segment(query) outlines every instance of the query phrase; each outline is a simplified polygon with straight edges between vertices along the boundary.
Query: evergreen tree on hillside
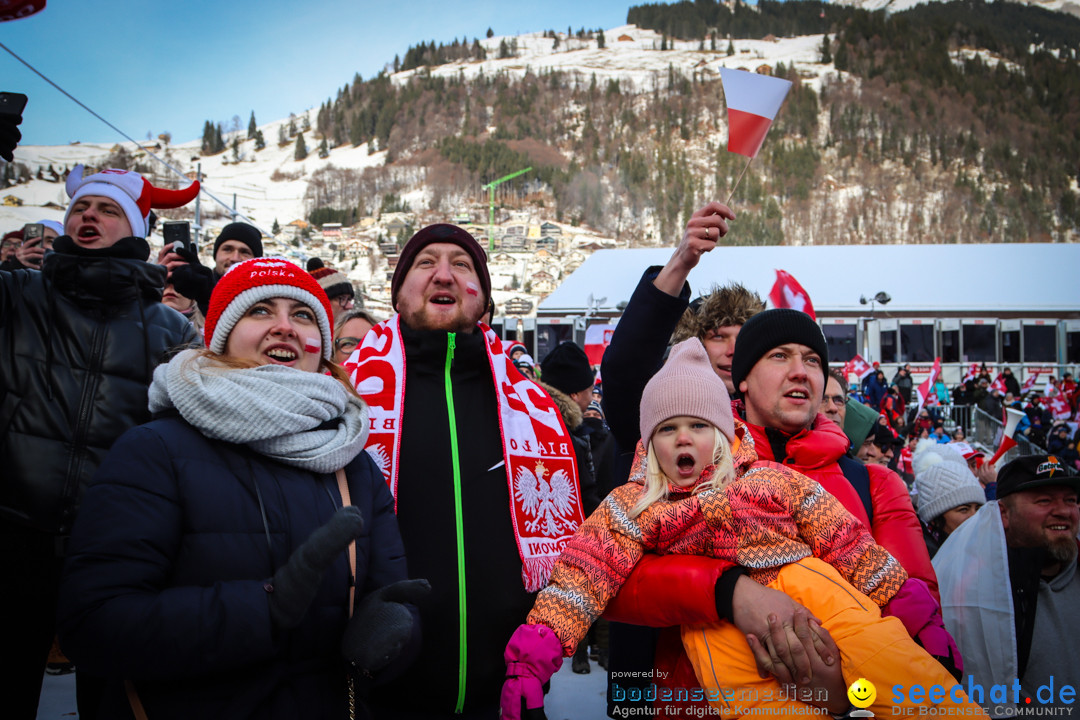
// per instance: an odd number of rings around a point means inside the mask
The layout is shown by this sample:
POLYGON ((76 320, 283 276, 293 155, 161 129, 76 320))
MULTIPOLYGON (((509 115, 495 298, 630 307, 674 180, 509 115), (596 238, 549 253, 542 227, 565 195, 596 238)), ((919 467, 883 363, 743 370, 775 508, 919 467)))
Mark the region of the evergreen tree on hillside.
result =
POLYGON ((828 34, 825 34, 823 40, 821 48, 821 62, 824 64, 828 64, 832 62, 832 57, 830 47, 830 39, 828 34))
POLYGON ((486 32, 486 37, 490 39, 491 38, 493 37, 494 33, 491 27, 489 27, 486 32))
POLYGON ((266 145, 264 137, 262 131, 257 129, 254 137, 255 145, 255 150, 258 151, 265 149, 266 145))
POLYGON ((222 135, 221 125, 206 121, 204 127, 201 149, 204 155, 213 155, 224 151, 226 148, 222 135))
POLYGON ((294 160, 299 161, 306 159, 308 151, 304 137, 302 132, 297 134, 297 138, 295 146, 294 156, 294 160))
POLYGON ((201 151, 203 155, 208 155, 212 154, 213 150, 214 136, 212 123, 208 120, 204 122, 204 125, 201 144, 201 151))
POLYGON ((272 227, 272 235, 276 236, 282 231, 277 218, 275 218, 272 227))
POLYGON ((257 131, 257 126, 254 114, 252 110, 250 117, 248 126, 247 137, 249 139, 255 139, 257 131))
POLYGON ((598 49, 604 49, 606 46, 606 40, 604 34, 602 30, 599 30, 597 37, 598 49))
POLYGON ((329 150, 326 138, 324 137, 321 142, 319 147, 318 154, 319 158, 325 159, 330 155, 329 150))

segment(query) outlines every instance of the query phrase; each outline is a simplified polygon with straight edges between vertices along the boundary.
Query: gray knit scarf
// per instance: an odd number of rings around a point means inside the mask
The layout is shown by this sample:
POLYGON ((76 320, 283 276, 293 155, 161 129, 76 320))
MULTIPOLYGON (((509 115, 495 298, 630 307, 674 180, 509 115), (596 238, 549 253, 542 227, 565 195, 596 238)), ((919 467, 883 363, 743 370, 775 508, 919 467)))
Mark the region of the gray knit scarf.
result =
POLYGON ((289 465, 320 473, 330 473, 345 466, 363 450, 367 439, 369 422, 368 409, 362 400, 347 391, 337 379, 317 372, 307 372, 283 366, 266 365, 248 369, 225 368, 194 350, 184 350, 167 364, 157 366, 149 393, 149 410, 154 413, 175 408, 185 420, 209 438, 248 446, 260 454, 289 465))

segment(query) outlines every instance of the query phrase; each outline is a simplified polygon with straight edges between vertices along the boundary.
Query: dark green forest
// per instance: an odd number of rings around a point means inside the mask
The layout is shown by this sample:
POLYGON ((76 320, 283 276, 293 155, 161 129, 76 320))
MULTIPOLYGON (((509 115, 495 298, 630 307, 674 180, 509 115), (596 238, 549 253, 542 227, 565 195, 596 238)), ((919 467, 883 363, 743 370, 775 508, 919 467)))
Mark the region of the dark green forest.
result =
MULTIPOLYGON (((845 72, 823 82, 819 94, 791 66, 768 69, 796 83, 758 158, 752 163, 733 202, 740 216, 735 243, 1048 241, 1080 229, 1080 202, 1071 187, 1080 175, 1080 69, 1077 64, 1080 19, 1010 2, 983 3, 979 0, 925 4, 894 16, 813 2, 760 2, 757 7, 698 1, 632 6, 626 20, 675 40, 697 40, 719 60, 738 39, 824 34, 820 59, 845 72), (888 217, 904 204, 925 209, 898 231, 888 217), (863 185, 872 201, 845 202, 836 188, 863 185)), ((365 80, 358 75, 322 105, 312 123, 313 145, 323 139, 332 147, 368 143, 369 151, 387 151, 387 166, 362 172, 329 168, 312 177, 307 198, 312 219, 346 219, 377 212, 385 201, 419 180, 431 190, 431 209, 445 211, 480 198, 479 185, 531 165, 535 171, 506 184, 500 202, 541 205, 560 220, 585 223, 633 241, 651 218, 657 238, 671 242, 694 207, 726 194, 746 162, 723 147, 724 102, 717 73, 672 64, 646 88, 577 72, 527 72, 523 75, 435 76, 428 69, 447 62, 484 58, 479 42, 462 40, 447 44, 424 43, 409 48, 393 67, 417 71, 402 85, 383 73, 365 80)), ((498 54, 517 52, 514 44, 503 43, 498 54)))

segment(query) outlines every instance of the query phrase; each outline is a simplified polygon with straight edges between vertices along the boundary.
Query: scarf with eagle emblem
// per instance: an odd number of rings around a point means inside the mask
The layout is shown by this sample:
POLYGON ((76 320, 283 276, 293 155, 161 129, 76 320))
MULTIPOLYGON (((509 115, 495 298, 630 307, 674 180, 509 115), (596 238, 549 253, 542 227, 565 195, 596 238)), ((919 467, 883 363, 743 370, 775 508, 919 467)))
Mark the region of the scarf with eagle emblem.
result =
MULTIPOLYGON (((572 440, 553 401, 537 384, 521 375, 504 351, 500 339, 487 325, 481 325, 499 408, 499 424, 511 503, 512 520, 522 565, 522 578, 526 591, 535 592, 546 586, 555 560, 584 519, 572 440)), ((399 475, 400 447, 405 387, 405 358, 398 314, 369 330, 363 342, 344 366, 357 390, 369 407, 371 428, 366 448, 382 471, 396 502, 399 475)))

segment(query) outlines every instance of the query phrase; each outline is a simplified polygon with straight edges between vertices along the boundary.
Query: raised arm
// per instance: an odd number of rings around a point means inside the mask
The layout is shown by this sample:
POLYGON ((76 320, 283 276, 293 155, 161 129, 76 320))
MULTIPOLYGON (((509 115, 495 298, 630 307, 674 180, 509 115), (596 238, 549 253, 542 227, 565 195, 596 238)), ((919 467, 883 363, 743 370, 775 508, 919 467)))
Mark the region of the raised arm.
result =
POLYGON ((661 364, 670 337, 689 302, 690 289, 686 281, 690 272, 698 263, 703 254, 715 248, 718 240, 728 232, 727 220, 735 218, 728 206, 712 201, 696 211, 688 222, 683 238, 666 265, 661 268, 649 268, 639 282, 616 329, 602 362, 602 375, 604 379, 604 411, 621 453, 631 453, 639 437, 638 422, 641 396, 645 385, 661 364))

